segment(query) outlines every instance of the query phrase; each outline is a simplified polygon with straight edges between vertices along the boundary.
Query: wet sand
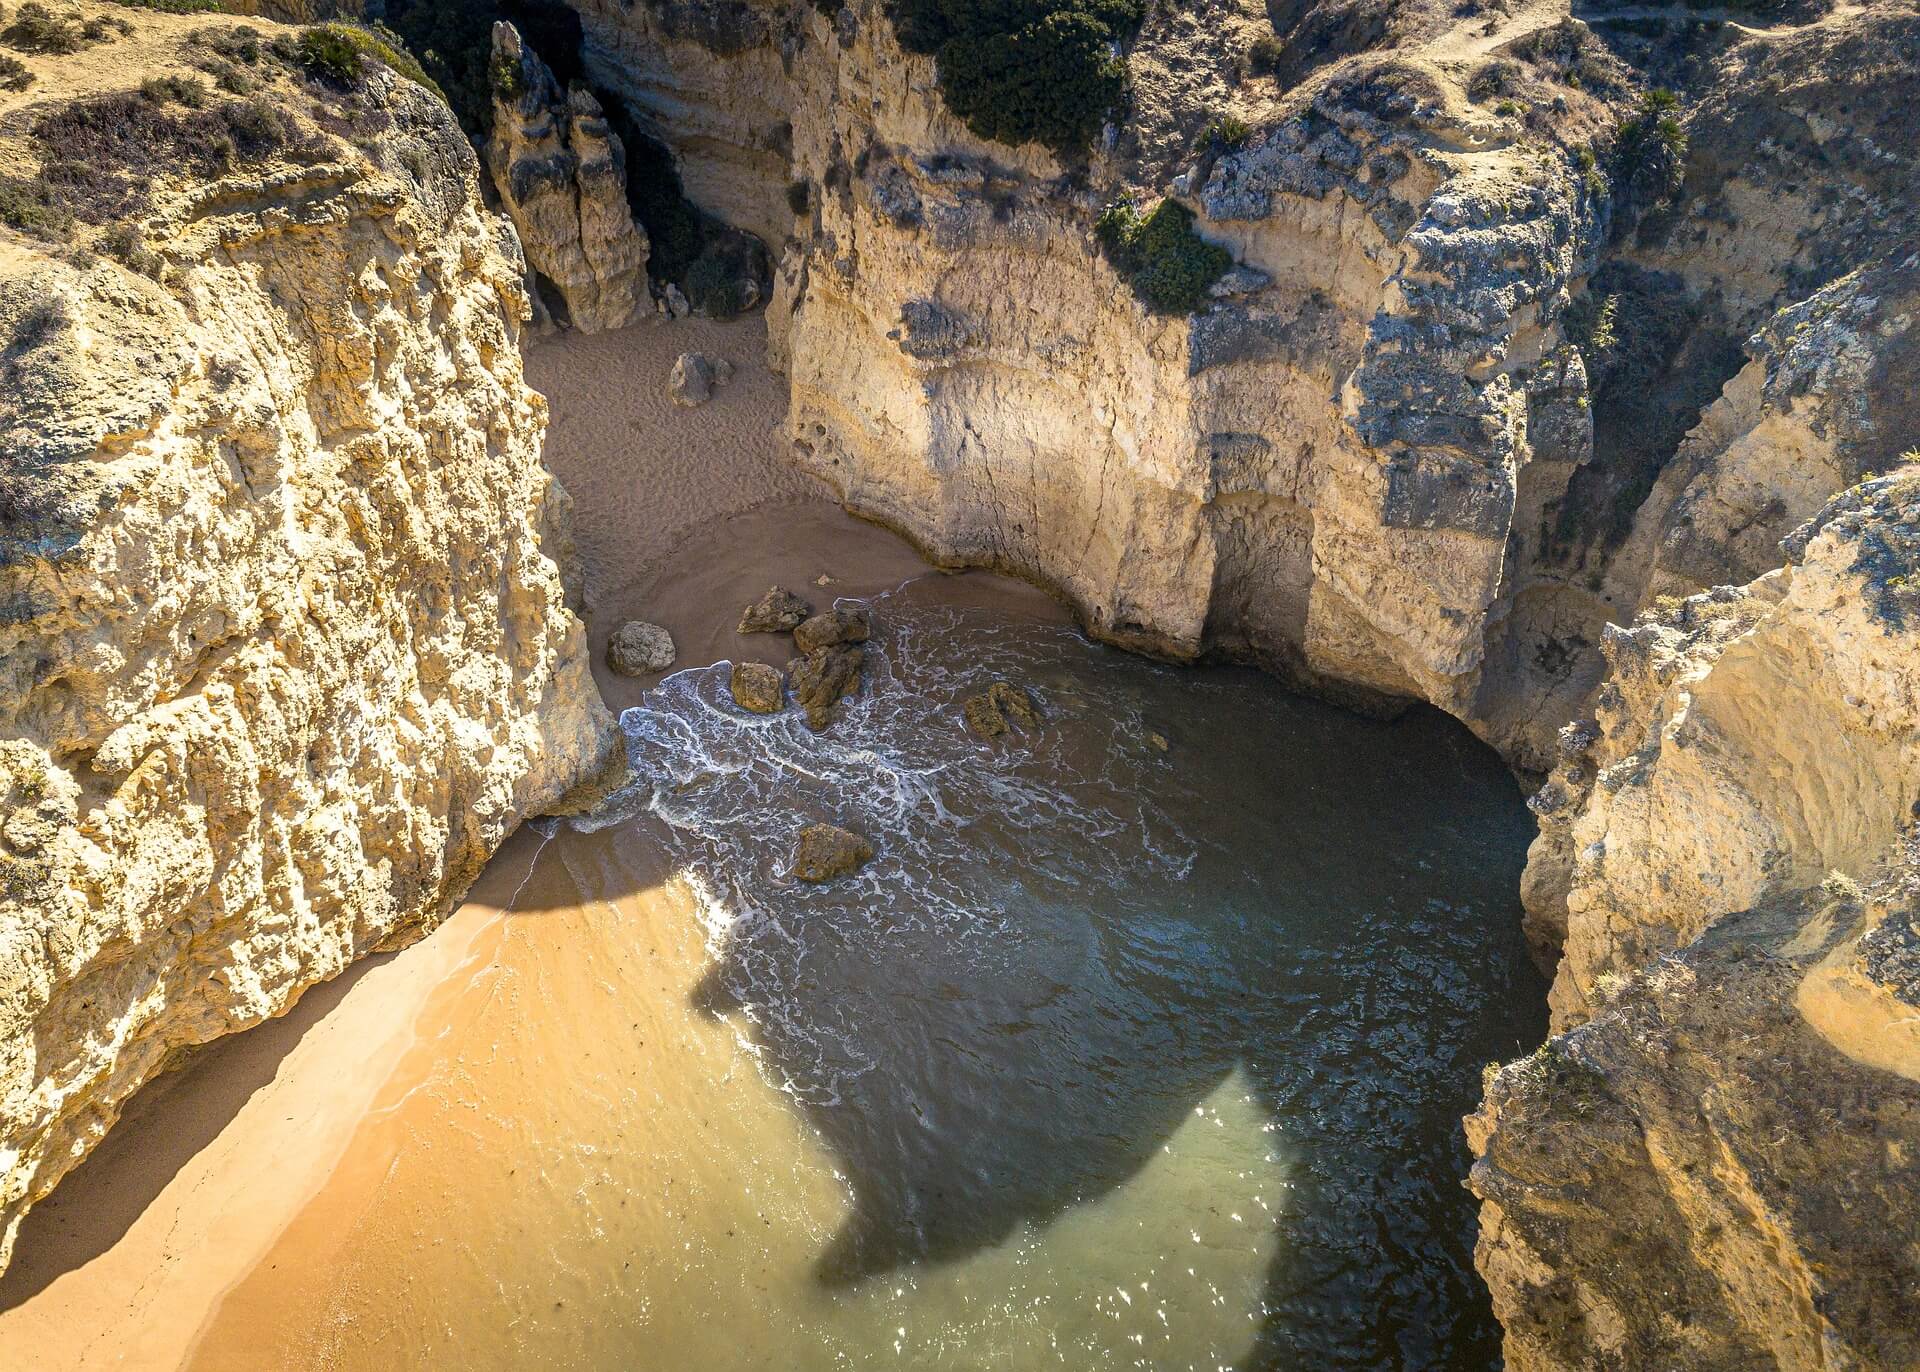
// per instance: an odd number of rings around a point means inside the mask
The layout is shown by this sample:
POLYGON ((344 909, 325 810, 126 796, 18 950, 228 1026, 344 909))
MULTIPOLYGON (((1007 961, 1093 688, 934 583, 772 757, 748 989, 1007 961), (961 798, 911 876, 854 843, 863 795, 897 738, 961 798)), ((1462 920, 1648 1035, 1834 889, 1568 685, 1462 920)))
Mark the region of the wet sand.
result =
MULTIPOLYGON (((102 1146, 27 1218, 0 1290, 0 1368, 181 1368, 230 1289, 243 1282, 336 1174, 355 1165, 356 1137, 393 1111, 450 1027, 447 1015, 498 983, 516 925, 502 913, 564 899, 528 876, 542 837, 525 829, 498 853, 460 910, 429 937, 399 953, 369 960, 309 994, 283 1018, 203 1049, 191 1064, 140 1092, 102 1146)), ((611 708, 630 706, 648 683, 614 677, 600 662, 607 635, 628 617, 654 619, 674 632, 683 665, 737 655, 783 660, 787 639, 742 639, 731 631, 741 608, 778 579, 825 604, 836 594, 872 594, 924 569, 914 552, 889 533, 851 519, 781 458, 784 381, 765 370, 763 322, 756 317, 727 323, 683 322, 592 337, 565 335, 529 346, 528 377, 552 404, 547 459, 571 494, 598 678, 611 708), (666 375, 681 350, 727 356, 738 372, 705 408, 680 410, 667 399, 666 375)), ((652 872, 619 878, 663 923, 689 927, 685 896, 652 872)), ((530 1015, 497 1026, 566 1053, 562 1022, 530 1015)), ((268 1366, 244 1338, 208 1365, 268 1366)))

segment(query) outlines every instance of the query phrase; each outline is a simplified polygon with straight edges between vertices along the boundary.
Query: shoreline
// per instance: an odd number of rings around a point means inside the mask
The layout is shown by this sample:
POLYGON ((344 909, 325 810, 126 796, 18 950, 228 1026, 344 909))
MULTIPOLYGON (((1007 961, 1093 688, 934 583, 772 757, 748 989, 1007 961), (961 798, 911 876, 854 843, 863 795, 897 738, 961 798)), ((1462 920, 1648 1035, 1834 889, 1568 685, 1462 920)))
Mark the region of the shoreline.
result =
MULTIPOLYGON (((393 1091, 445 1029, 446 1010, 498 965, 510 922, 548 840, 524 826, 496 854, 449 918, 408 948, 363 959, 333 980, 313 987, 283 1017, 210 1043, 134 1097, 103 1144, 27 1217, 13 1265, 0 1283, 0 1364, 70 1369, 187 1367, 227 1300, 327 1188, 365 1127, 394 1106, 393 1091)), ((604 667, 605 638, 628 617, 666 623, 681 648, 675 670, 726 656, 785 661, 785 638, 739 639, 732 619, 776 578, 817 600, 892 585, 928 567, 892 535, 853 520, 815 483, 785 463, 779 449, 785 387, 764 365, 764 322, 756 315, 725 323, 644 324, 613 334, 530 339, 524 353, 529 380, 551 404, 546 462, 575 501, 575 541, 586 592, 595 677, 616 715, 658 678, 620 679, 604 667), (737 373, 702 409, 680 410, 666 396, 667 371, 683 350, 726 355, 737 373), (705 540, 721 544, 695 557, 683 552, 705 540)))

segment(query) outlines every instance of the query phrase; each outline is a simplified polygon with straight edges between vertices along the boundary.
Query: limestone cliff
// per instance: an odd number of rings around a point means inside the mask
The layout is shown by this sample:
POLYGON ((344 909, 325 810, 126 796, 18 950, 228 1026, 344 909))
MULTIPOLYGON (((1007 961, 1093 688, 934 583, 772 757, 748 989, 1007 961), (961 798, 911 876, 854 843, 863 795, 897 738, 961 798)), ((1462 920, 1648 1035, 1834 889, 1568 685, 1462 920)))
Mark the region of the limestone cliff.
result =
POLYGON ((491 69, 495 117, 485 152, 501 202, 514 223, 548 308, 585 333, 622 327, 652 313, 646 266, 650 247, 644 229, 634 221, 627 203, 625 152, 594 96, 582 87, 562 92, 548 68, 508 22, 494 24, 491 69))
POLYGON ((1468 1130, 1478 1155, 1472 1185, 1485 1202, 1479 1258, 1508 1332, 1508 1364, 1522 1369, 1591 1366, 1910 1367, 1920 1355, 1910 1312, 1920 1278, 1911 1220, 1920 1192, 1920 868, 1913 818, 1920 793, 1920 653, 1915 649, 1920 477, 1910 470, 1863 484, 1835 500, 1788 544, 1794 562, 1742 588, 1720 588, 1607 637, 1608 675, 1593 724, 1568 726, 1564 761, 1535 803, 1543 818, 1526 879, 1540 933, 1565 947, 1552 995, 1556 1038, 1539 1054, 1491 1074, 1487 1102, 1468 1130))
MULTIPOLYGON (((565 546, 566 499, 539 462, 546 407, 521 378, 524 263, 510 229, 479 205, 477 161, 441 101, 375 62, 347 87, 317 84, 253 44, 251 97, 174 110, 151 96, 64 87, 53 101, 10 97, 8 164, 17 168, 102 136, 84 170, 126 198, 114 219, 44 220, 39 241, 10 232, 0 244, 0 606, 0 1257, 3 1264, 21 1216, 111 1128, 126 1097, 183 1050, 273 1016, 363 954, 412 940, 445 915, 494 849, 526 816, 552 809, 606 761, 616 733, 589 677, 584 636, 552 554, 565 546)), ((111 63, 85 68, 95 82, 174 72, 232 21, 140 14, 111 63)))

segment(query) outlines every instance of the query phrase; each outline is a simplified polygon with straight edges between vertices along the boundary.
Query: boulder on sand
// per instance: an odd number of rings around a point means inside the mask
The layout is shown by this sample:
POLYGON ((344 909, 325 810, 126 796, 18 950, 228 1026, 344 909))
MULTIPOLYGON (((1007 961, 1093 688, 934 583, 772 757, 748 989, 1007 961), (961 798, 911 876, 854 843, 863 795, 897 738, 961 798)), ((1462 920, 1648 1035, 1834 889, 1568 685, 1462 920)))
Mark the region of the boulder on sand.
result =
POLYGON ((867 641, 871 633, 871 618, 866 606, 857 606, 846 608, 835 608, 807 619, 794 629, 795 644, 802 653, 812 653, 818 649, 837 644, 853 644, 867 641))
POLYGON ((676 656, 675 646, 668 631, 659 625, 640 621, 629 621, 613 634, 607 645, 606 660, 612 670, 624 676, 638 676, 665 671, 672 666, 676 656))
POLYGON ((671 369, 668 385, 670 397, 676 405, 689 408, 704 404, 710 399, 714 385, 730 380, 734 369, 728 360, 712 358, 703 353, 681 353, 671 369))
POLYGON ((761 599, 744 611, 737 630, 740 634, 792 632, 812 614, 812 608, 809 602, 780 586, 773 586, 761 599))
POLYGON ((792 875, 804 882, 821 883, 855 872, 874 856, 874 849, 866 838, 831 824, 811 824, 801 830, 791 867, 792 875))
POLYGON ((865 651, 856 645, 834 644, 788 662, 788 671, 796 698, 806 712, 808 726, 817 732, 825 729, 832 722, 834 707, 840 699, 858 690, 864 665, 865 651))
POLYGON ((784 680, 779 670, 764 663, 747 662, 733 664, 730 679, 730 691, 735 703, 746 711, 759 714, 775 714, 783 711, 785 703, 784 680))

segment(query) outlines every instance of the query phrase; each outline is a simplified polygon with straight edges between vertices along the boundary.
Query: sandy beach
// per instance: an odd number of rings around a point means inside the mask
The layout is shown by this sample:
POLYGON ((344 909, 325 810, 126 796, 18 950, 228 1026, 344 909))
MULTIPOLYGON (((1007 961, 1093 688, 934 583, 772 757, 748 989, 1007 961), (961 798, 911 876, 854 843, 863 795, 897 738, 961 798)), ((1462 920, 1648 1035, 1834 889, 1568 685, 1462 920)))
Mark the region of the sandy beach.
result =
MULTIPOLYGON (((367 1124, 393 1112, 440 1036, 453 1032, 448 1009, 501 982, 503 964, 541 962, 541 953, 512 946, 519 926, 506 913, 580 900, 533 873, 543 838, 525 829, 497 855, 460 909, 430 936, 400 953, 370 959, 310 993, 285 1017, 201 1050, 189 1065, 140 1093, 103 1145, 29 1216, 0 1289, 0 1366, 25 1369, 176 1368, 187 1365, 227 1294, 245 1282, 340 1169, 367 1124)), ((732 631, 740 609, 777 580, 826 605, 838 594, 872 594, 925 569, 918 557, 894 535, 851 519, 781 458, 784 381, 765 369, 763 321, 752 317, 724 324, 690 321, 591 337, 569 334, 530 343, 527 374, 552 405, 546 460, 573 496, 597 676, 611 708, 630 706, 651 681, 614 677, 601 662, 606 637, 627 618, 650 618, 674 633, 683 666, 746 655, 779 662, 791 649, 785 638, 743 639, 732 631), (675 356, 693 349, 729 359, 737 374, 701 409, 675 408, 665 384, 675 356)), ((656 869, 619 877, 663 924, 690 927, 680 893, 656 869)), ((241 1314, 241 1335, 206 1350, 206 1366, 262 1366, 241 1314)), ((495 1028, 533 1038, 564 1028, 530 1014, 495 1028)), ((690 976, 697 948, 681 948, 678 968, 690 976)), ((550 949, 565 924, 538 924, 550 949)))

